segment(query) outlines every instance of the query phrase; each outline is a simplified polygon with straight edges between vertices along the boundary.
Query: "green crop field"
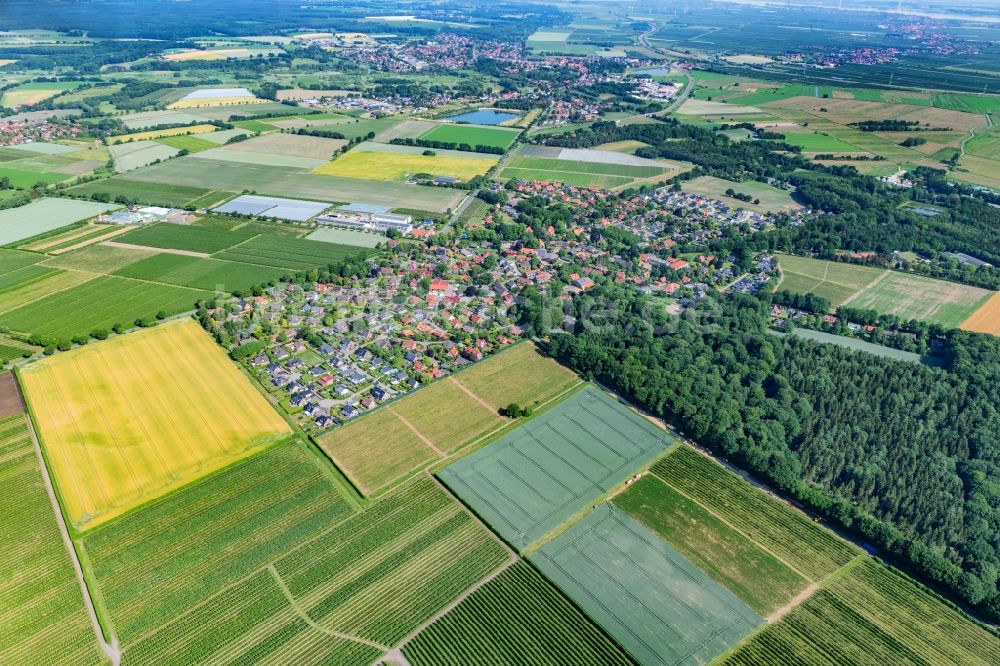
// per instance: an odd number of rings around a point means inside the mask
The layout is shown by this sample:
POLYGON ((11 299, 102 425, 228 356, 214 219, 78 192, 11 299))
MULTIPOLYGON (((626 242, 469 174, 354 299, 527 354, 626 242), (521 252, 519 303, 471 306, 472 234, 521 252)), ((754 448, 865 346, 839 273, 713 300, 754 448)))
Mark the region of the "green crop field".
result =
POLYGON ((964 321, 994 293, 988 290, 922 276, 870 267, 793 256, 779 255, 779 262, 783 276, 778 289, 798 293, 812 293, 829 299, 833 306, 847 305, 853 308, 872 309, 882 314, 896 315, 905 320, 916 319, 939 324, 946 327, 956 327, 964 321))
POLYGON ((113 272, 131 264, 156 254, 156 250, 148 249, 125 248, 96 244, 57 256, 45 259, 43 265, 54 268, 77 272, 107 274, 113 272))
POLYGON ((996 96, 935 92, 932 96, 932 104, 936 107, 979 114, 996 113, 1000 110, 1000 99, 996 96))
POLYGON ((684 191, 711 197, 722 200, 732 207, 738 207, 759 212, 776 212, 794 210, 801 208, 791 197, 788 191, 776 188, 757 181, 751 181, 736 182, 710 176, 702 176, 682 183, 684 191), (741 194, 746 194, 760 201, 759 205, 729 197, 725 192, 730 189, 741 194))
POLYGON ((0 167, 0 178, 7 178, 12 186, 19 189, 28 189, 33 187, 39 183, 43 183, 47 185, 60 182, 70 178, 70 174, 42 170, 25 168, 8 164, 2 164, 0 167))
POLYGON ((71 288, 51 294, 0 315, 0 325, 12 331, 28 334, 33 333, 55 340, 66 340, 79 335, 88 335, 97 329, 109 329, 118 323, 130 329, 137 319, 153 320, 156 314, 162 312, 169 316, 193 309, 197 301, 212 296, 211 292, 180 287, 156 284, 112 276, 99 276, 71 288))
POLYGON ((807 517, 763 493, 717 464, 687 447, 678 447, 651 467, 651 472, 674 489, 696 502, 739 532, 747 535, 755 542, 813 581, 821 580, 849 562, 858 552, 855 548, 837 537, 831 532, 812 522, 807 517))
POLYGON ((161 223, 140 228, 116 238, 116 242, 152 247, 180 250, 210 254, 222 251, 249 240, 258 234, 253 230, 239 230, 235 231, 197 226, 189 226, 161 223))
POLYGON ((174 136, 172 137, 164 137, 156 139, 156 142, 168 146, 178 149, 186 150, 190 153, 199 152, 219 147, 214 142, 203 139, 196 136, 174 136))
POLYGON ((237 246, 216 254, 216 258, 281 269, 297 271, 323 267, 349 257, 358 256, 365 254, 365 248, 303 239, 261 235, 237 246))
POLYGON ((674 665, 708 663, 739 641, 762 622, 761 618, 731 593, 710 578, 641 524, 611 504, 602 504, 577 523, 548 542, 530 558, 531 562, 640 663, 674 665))
POLYGON ((38 263, 43 257, 35 253, 28 252, 10 249, 0 249, 0 276, 13 271, 38 263))
POLYGON ((781 666, 846 663, 868 666, 884 666, 888 664, 960 664, 970 666, 1000 663, 1000 639, 946 604, 902 574, 870 558, 865 558, 843 575, 838 577, 794 609, 779 622, 768 626, 720 662, 725 666, 781 666))
POLYGON ((58 270, 48 267, 35 264, 0 274, 0 293, 17 290, 56 274, 58 270))
POLYGON ((441 124, 423 134, 418 138, 425 140, 462 144, 466 144, 473 148, 479 145, 507 149, 516 139, 520 131, 492 127, 456 124, 441 124))
POLYGON ((797 328, 791 333, 797 336, 819 342, 837 345, 851 350, 860 351, 888 358, 910 362, 923 363, 933 366, 941 363, 937 357, 926 356, 893 348, 852 337, 844 336, 806 328, 797 328))
POLYGON ((798 293, 811 293, 828 299, 833 307, 839 306, 853 297, 857 292, 875 282, 886 271, 883 269, 780 254, 778 258, 782 276, 778 289, 798 293))
POLYGON ((44 198, 23 206, 0 211, 0 245, 9 245, 85 220, 118 207, 100 203, 51 198, 44 198))
POLYGON ((646 476, 613 500, 616 504, 658 535, 691 562, 735 594, 756 612, 766 616, 783 606, 808 585, 808 581, 759 545, 689 498, 683 495, 655 476, 646 476))
POLYGON ((388 238, 380 234, 333 227, 321 227, 308 235, 305 239, 315 241, 326 242, 341 245, 369 248, 375 248, 378 244, 386 242, 388 238))
POLYGON ((0 368, 15 360, 29 357, 40 351, 39 349, 5 336, 0 336, 0 368))
POLYGON ((593 386, 578 392, 494 442, 441 470, 438 475, 445 484, 511 544, 522 550, 536 542, 587 505, 614 488, 665 450, 670 436, 593 386))
POLYGON ((790 132, 785 134, 784 142, 799 147, 805 152, 836 153, 851 153, 864 152, 861 148, 850 144, 832 136, 818 133, 810 133, 790 132))
POLYGON ((0 663, 30 666, 48 666, 52 664, 104 664, 105 660, 99 649, 66 546, 59 531, 24 415, 19 413, 0 419, 0 477, 3 481, 0 505, 4 518, 4 528, 0 534, 0 571, 5 572, 0 582, 0 615, 3 619, 3 628, 0 632, 0 663))
POLYGON ((193 257, 168 254, 159 254, 132 264, 115 272, 119 276, 145 280, 162 283, 229 293, 247 291, 252 287, 280 279, 288 271, 215 259, 193 257))
POLYGON ((272 664, 292 663, 300 644, 330 644, 349 655, 330 663, 369 663, 507 560, 507 552, 431 479, 416 480, 355 514, 331 480, 322 462, 298 443, 285 443, 246 460, 85 536, 82 542, 106 608, 123 644, 125 663, 189 664, 256 650, 272 664), (330 641, 331 632, 345 642, 330 641))
POLYGON ((75 195, 91 196, 96 194, 109 196, 112 201, 122 197, 130 201, 136 201, 146 204, 182 208, 209 208, 235 196, 236 192, 213 190, 195 186, 174 185, 154 182, 128 180, 122 177, 113 177, 109 179, 95 181, 70 188, 66 191, 75 195))
POLYGON ((632 661, 530 565, 519 561, 482 587, 404 646, 402 652, 412 666, 490 666, 496 664, 516 664, 527 666, 562 664, 569 666, 630 665, 632 661))
POLYGON ((994 293, 985 289, 904 273, 892 272, 855 296, 848 304, 852 308, 872 309, 880 313, 896 315, 905 320, 915 319, 935 323, 948 328, 954 328, 963 322, 985 302, 994 293))

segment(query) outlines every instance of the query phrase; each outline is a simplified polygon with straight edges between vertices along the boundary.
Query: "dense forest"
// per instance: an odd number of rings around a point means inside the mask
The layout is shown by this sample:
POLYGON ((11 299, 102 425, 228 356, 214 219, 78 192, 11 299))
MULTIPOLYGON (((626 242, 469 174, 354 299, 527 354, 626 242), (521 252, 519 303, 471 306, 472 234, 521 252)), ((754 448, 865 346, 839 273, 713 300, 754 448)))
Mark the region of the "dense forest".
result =
MULTIPOLYGON (((575 334, 555 334, 550 341, 550 354, 579 372, 621 390, 651 412, 676 423, 696 441, 739 464, 883 551, 886 555, 994 620, 1000 619, 1000 597, 997 590, 1000 542, 1000 339, 957 331, 948 334, 947 365, 942 370, 875 356, 793 337, 779 338, 768 331, 768 302, 738 293, 723 300, 711 299, 681 318, 670 317, 627 288, 600 287, 576 298, 573 305, 581 323, 598 303, 613 303, 613 317, 604 306, 600 328, 579 325, 575 334)), ((539 312, 523 309, 527 324, 539 312)))

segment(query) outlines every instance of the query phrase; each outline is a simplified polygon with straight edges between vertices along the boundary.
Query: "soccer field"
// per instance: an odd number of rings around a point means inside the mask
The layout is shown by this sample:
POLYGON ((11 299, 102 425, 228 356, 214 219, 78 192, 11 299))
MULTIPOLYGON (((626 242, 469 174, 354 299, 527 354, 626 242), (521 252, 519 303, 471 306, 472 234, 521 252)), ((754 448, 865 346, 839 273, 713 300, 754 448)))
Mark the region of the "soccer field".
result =
POLYGON ((544 546, 530 559, 541 571, 633 656, 640 664, 691 665, 708 663, 752 631, 763 620, 730 592, 714 581, 646 528, 613 505, 603 504, 544 546))
POLYGON ((506 540, 517 548, 524 549, 539 540, 585 506, 613 488, 665 450, 670 438, 666 433, 591 385, 496 441, 441 470, 438 475, 460 498, 482 517, 506 540))
POLYGON ((105 522, 133 508, 248 455, 289 434, 291 429, 194 321, 181 320, 87 346, 43 360, 22 370, 21 377, 64 507, 73 525, 81 531, 105 522))

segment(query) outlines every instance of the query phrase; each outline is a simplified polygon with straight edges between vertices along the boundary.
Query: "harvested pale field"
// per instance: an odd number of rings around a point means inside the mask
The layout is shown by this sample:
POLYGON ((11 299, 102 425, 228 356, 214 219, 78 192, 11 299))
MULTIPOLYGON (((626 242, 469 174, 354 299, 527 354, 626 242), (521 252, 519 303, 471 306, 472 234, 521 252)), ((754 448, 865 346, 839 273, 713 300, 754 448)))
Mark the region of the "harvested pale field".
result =
POLYGON ((743 55, 724 56, 723 59, 734 64, 768 64, 775 61, 765 56, 742 54, 743 55))
POLYGON ((718 115, 749 114, 759 114, 763 112, 761 108, 754 106, 743 106, 735 104, 726 104, 718 102, 689 98, 682 105, 677 113, 689 115, 709 115, 714 116, 718 115))
POLYGON ((820 98, 809 96, 800 96, 767 103, 762 106, 772 108, 794 109, 820 115, 828 121, 845 125, 857 121, 894 119, 918 121, 922 124, 926 123, 933 127, 942 127, 958 130, 965 130, 986 125, 982 115, 909 104, 895 104, 848 99, 820 98), (827 111, 819 111, 822 107, 827 111))
POLYGON ((194 125, 147 131, 112 136, 107 139, 108 144, 112 145, 132 141, 148 140, 165 137, 186 135, 191 134, 201 134, 214 132, 218 129, 216 126, 209 124, 194 125))
POLYGON ((525 407, 544 403, 580 383, 579 378, 571 371, 554 360, 539 353, 533 344, 525 343, 503 352, 488 362, 478 364, 454 377, 460 384, 482 398, 493 407, 498 408, 516 402, 525 407))
POLYGON ((1000 292, 994 294, 970 316, 960 325, 961 329, 970 331, 990 334, 1000 336, 1000 292))
POLYGON ((325 161, 331 159, 332 155, 346 144, 345 140, 281 133, 271 133, 229 145, 223 150, 241 152, 251 152, 316 159, 325 161))
POLYGON ((135 333, 124 335, 45 359, 21 371, 22 380, 64 508, 78 530, 94 527, 244 457, 290 434, 291 430, 209 336, 192 320, 180 320, 135 333))
POLYGON ((407 475, 418 467, 438 458, 438 454, 391 411, 384 409, 368 417, 362 417, 316 440, 322 448, 360 491, 366 495, 407 475))

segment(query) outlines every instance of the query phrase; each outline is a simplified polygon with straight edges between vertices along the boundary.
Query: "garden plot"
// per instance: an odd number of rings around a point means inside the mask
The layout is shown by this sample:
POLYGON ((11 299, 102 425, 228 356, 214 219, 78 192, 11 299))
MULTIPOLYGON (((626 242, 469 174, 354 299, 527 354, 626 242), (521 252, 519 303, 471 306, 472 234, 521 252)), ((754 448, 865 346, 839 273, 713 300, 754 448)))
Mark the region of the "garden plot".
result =
POLYGON ((694 666, 709 663, 763 623, 762 619, 730 592, 714 581, 646 528, 613 505, 603 504, 580 521, 545 545, 530 559, 541 571, 642 665, 694 666))
POLYGON ((222 213, 234 213, 298 221, 306 221, 319 214, 330 207, 330 203, 251 195, 242 195, 213 210, 222 213))
POLYGON ((665 450, 670 438, 666 433, 592 385, 577 393, 498 440, 441 470, 438 475, 460 498, 482 517, 506 540, 517 548, 526 548, 556 528, 578 511, 614 488, 665 450))

